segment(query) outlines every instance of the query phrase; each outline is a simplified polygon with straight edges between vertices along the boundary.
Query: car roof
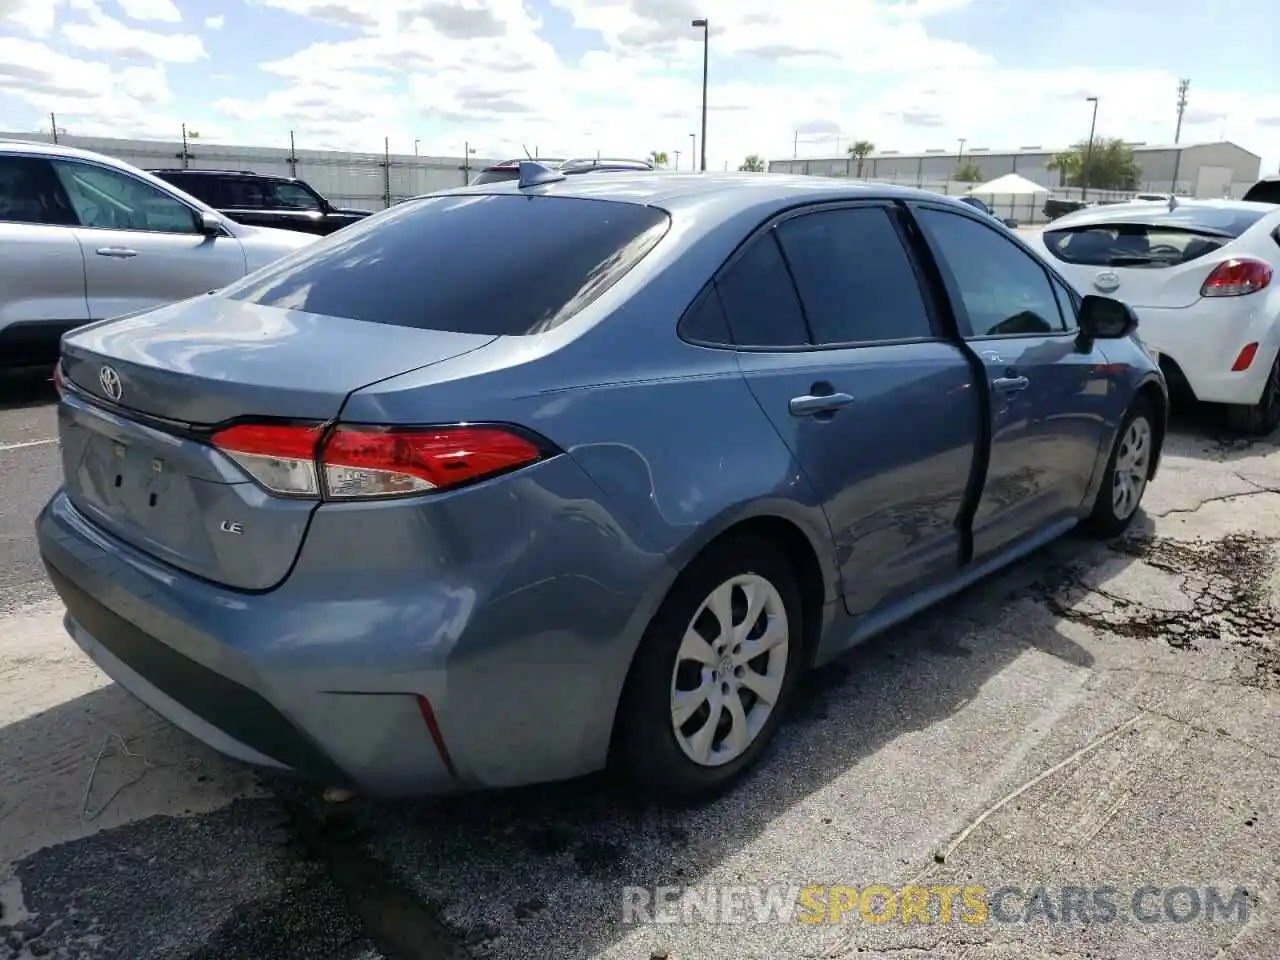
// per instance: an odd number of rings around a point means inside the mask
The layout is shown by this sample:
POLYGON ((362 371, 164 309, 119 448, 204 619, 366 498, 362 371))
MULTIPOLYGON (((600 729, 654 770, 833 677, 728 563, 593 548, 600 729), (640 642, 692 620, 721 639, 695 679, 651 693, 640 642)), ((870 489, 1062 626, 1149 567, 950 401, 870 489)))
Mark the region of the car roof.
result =
POLYGON ((1197 210, 1232 212, 1265 216, 1280 213, 1274 204, 1250 201, 1225 199, 1178 200, 1172 211, 1165 205, 1148 201, 1116 204, 1085 208, 1065 215, 1055 220, 1048 229, 1052 230, 1065 226, 1083 226, 1095 223, 1170 221, 1180 219, 1177 215, 1180 210, 1191 214, 1197 210))
POLYGON ((59 157, 77 158, 102 162, 119 162, 106 155, 96 152, 60 144, 55 144, 43 141, 5 140, 0 140, 0 152, 8 152, 59 157))
POLYGON ((433 195, 502 194, 531 194, 617 201, 668 208, 689 208, 722 201, 736 193, 764 205, 784 206, 790 203, 829 200, 882 198, 944 201, 956 199, 916 188, 870 182, 800 175, 747 173, 681 173, 654 170, 636 172, 620 171, 599 177, 572 176, 522 189, 515 180, 454 188, 433 195))

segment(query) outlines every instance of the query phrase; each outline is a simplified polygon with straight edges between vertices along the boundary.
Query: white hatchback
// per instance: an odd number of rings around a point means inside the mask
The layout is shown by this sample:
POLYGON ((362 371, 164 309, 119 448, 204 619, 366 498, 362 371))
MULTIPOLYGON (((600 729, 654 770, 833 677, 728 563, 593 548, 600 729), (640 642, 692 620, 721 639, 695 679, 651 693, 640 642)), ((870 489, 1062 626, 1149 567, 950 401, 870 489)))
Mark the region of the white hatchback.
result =
POLYGON ((1280 207, 1269 204, 1226 200, 1187 200, 1161 204, 1145 202, 1089 208, 1060 217, 1039 234, 1026 237, 1082 294, 1100 294, 1123 300, 1135 309, 1141 321, 1137 336, 1157 354, 1173 389, 1181 388, 1200 401, 1227 404, 1233 426, 1250 433, 1268 433, 1280 424, 1280 285, 1272 281, 1280 267, 1280 207))

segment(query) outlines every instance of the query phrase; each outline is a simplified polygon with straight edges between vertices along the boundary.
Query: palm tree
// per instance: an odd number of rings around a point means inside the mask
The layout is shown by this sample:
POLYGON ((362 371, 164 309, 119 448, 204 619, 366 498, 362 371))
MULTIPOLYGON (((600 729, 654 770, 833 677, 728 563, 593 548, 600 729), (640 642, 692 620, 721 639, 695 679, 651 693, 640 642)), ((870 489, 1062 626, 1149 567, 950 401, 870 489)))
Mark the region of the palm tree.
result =
POLYGON ((847 151, 850 156, 856 160, 856 177, 861 178, 863 174, 863 166, 866 158, 875 151, 875 146, 873 142, 866 140, 857 140, 850 145, 847 151))
POLYGON ((652 150, 649 156, 649 160, 654 166, 661 167, 667 166, 668 162, 668 154, 664 151, 652 150))
POLYGON ((745 172, 765 172, 765 163, 762 157, 755 154, 746 157, 738 169, 745 172))
POLYGON ((1079 150, 1071 150, 1055 154, 1046 165, 1046 170, 1056 170, 1059 174, 1059 186, 1064 187, 1079 177, 1083 164, 1083 158, 1079 150))

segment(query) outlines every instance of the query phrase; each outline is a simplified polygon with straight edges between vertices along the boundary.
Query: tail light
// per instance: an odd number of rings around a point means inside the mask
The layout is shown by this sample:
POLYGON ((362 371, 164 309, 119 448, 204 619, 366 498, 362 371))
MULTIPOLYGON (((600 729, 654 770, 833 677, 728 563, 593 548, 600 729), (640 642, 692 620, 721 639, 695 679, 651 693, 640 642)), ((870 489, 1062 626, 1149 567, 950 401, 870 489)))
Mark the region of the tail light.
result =
POLYGON ((547 457, 547 449, 517 430, 499 425, 473 425, 414 428, 339 426, 327 433, 323 425, 244 424, 218 431, 211 442, 270 492, 282 496, 344 500, 393 497, 447 489, 526 466, 547 457))
POLYGON ((1235 258, 1223 262, 1216 267, 1202 285, 1201 297, 1231 297, 1252 294, 1267 287, 1271 281, 1273 270, 1266 262, 1250 259, 1235 258))

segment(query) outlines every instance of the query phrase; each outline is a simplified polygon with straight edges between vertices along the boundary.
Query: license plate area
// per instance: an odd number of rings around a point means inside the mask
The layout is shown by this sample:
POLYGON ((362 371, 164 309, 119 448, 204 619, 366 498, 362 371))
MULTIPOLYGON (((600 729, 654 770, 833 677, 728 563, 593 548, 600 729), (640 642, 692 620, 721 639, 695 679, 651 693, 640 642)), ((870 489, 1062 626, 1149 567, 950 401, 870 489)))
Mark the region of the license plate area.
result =
POLYGON ((154 534, 163 531, 168 539, 196 520, 189 478, 179 472, 180 467, 142 441, 133 443, 99 434, 86 437, 82 461, 77 472, 81 482, 81 492, 90 498, 100 510, 125 524, 154 534))

